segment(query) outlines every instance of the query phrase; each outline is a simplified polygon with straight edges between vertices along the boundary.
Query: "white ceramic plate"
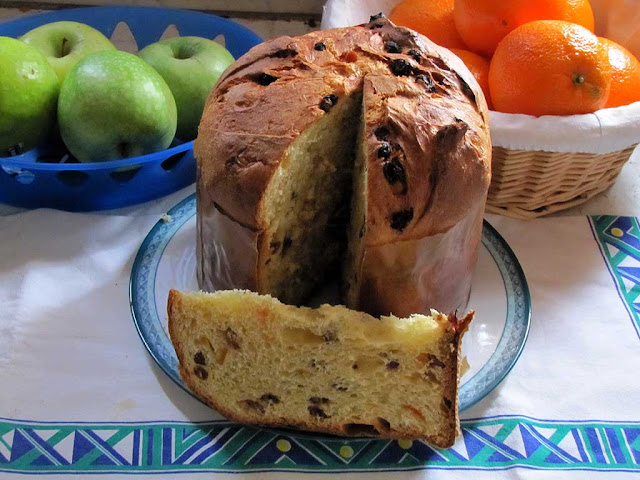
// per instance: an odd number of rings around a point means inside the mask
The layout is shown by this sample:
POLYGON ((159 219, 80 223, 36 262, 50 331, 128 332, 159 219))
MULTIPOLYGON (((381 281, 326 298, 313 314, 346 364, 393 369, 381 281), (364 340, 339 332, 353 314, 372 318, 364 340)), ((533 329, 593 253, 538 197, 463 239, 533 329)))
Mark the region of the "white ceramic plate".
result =
MULTIPOLYGON (((459 409, 464 410, 479 401, 499 384, 516 362, 525 344, 529 328, 531 308, 527 282, 519 262, 507 244, 491 225, 485 222, 483 229, 482 246, 474 276, 468 308, 476 311, 476 316, 464 338, 462 352, 471 367, 462 377, 459 393, 459 409)), ((191 195, 167 212, 169 216, 155 225, 141 245, 132 269, 130 285, 130 297, 133 320, 144 344, 159 366, 179 385, 188 391, 179 376, 177 368, 178 362, 167 332, 166 302, 170 287, 182 290, 197 290, 195 246, 196 230, 196 216, 195 195, 191 195)))

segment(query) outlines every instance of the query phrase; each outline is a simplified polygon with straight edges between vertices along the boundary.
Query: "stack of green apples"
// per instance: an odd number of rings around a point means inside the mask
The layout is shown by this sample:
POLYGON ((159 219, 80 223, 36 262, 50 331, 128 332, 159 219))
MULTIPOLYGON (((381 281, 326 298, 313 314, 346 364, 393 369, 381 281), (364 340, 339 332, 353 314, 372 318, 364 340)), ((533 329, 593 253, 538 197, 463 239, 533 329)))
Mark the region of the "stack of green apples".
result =
POLYGON ((90 26, 75 22, 55 22, 33 29, 20 38, 0 37, 0 157, 16 155, 42 144, 58 133, 70 153, 80 162, 99 162, 136 156, 166 149, 176 137, 182 141, 194 140, 207 96, 222 73, 234 60, 226 49, 214 41, 198 37, 176 37, 163 40, 148 46, 135 55, 117 50, 107 37, 90 26))

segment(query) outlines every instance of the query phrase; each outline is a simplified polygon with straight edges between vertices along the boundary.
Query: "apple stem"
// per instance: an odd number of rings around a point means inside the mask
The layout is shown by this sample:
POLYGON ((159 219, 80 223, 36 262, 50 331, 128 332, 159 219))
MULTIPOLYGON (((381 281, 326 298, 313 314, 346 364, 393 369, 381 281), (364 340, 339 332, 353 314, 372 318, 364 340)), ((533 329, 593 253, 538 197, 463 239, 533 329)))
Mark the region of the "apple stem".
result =
POLYGON ((63 37, 62 42, 61 50, 61 54, 60 56, 61 58, 67 55, 69 52, 67 48, 68 43, 68 39, 65 37, 63 37))

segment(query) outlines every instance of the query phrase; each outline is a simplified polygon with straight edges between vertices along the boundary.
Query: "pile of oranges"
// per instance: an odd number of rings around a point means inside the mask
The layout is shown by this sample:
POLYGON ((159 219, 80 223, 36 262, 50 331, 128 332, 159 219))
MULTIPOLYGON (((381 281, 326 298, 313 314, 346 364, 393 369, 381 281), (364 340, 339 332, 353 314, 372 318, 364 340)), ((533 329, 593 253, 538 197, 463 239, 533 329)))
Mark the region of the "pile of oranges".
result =
POLYGON ((392 11, 389 18, 395 23, 415 30, 458 55, 476 78, 484 93, 490 108, 502 112, 535 115, 566 115, 588 113, 604 108, 626 105, 640 100, 640 61, 620 44, 594 34, 594 16, 589 0, 402 0, 392 11))

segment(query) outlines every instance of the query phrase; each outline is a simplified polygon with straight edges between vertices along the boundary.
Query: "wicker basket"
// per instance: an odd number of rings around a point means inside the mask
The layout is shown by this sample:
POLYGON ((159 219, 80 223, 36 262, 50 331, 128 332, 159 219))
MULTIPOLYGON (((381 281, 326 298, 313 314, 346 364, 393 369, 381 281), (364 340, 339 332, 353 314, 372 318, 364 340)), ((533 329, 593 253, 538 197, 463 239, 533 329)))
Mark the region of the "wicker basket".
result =
POLYGON ((611 186, 617 177, 622 167, 630 157, 636 144, 625 149, 605 154, 536 151, 532 150, 513 150, 501 147, 493 147, 492 172, 492 180, 487 199, 487 211, 515 218, 526 219, 538 217, 569 208, 582 203, 611 186))

